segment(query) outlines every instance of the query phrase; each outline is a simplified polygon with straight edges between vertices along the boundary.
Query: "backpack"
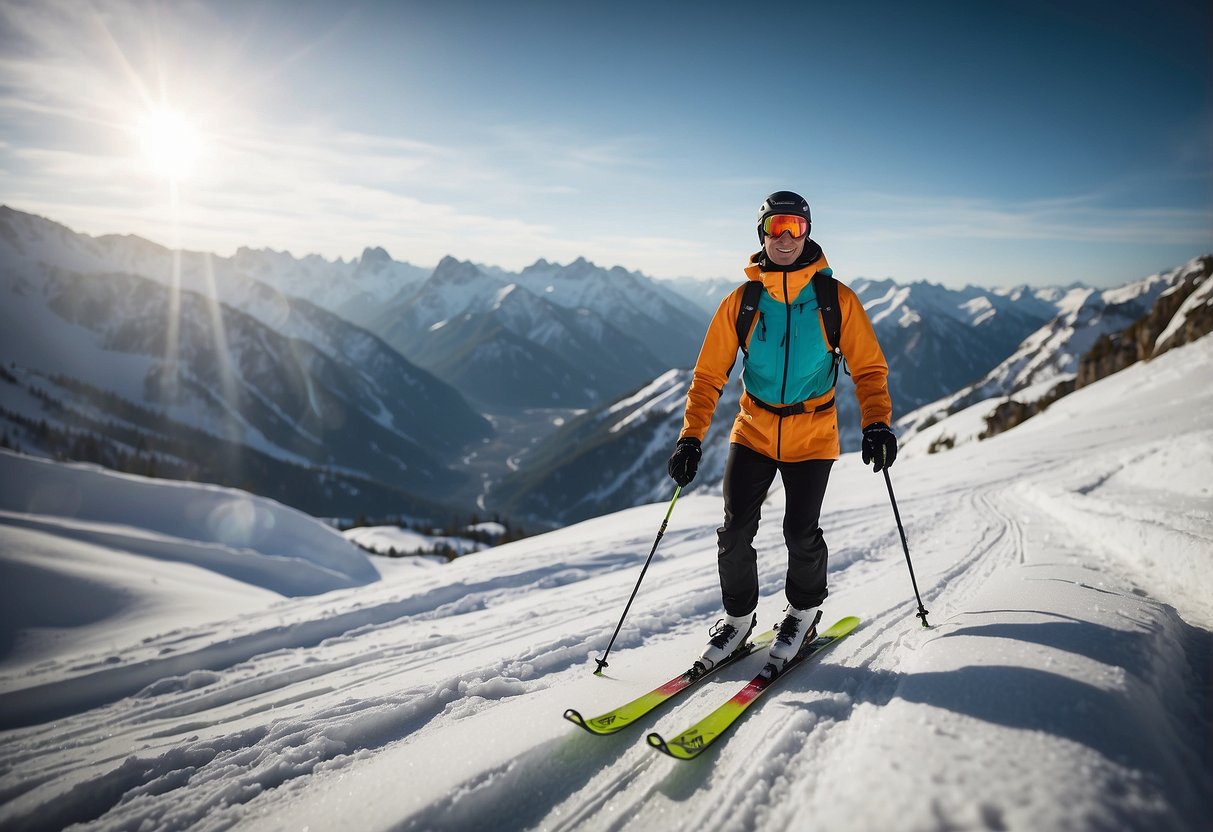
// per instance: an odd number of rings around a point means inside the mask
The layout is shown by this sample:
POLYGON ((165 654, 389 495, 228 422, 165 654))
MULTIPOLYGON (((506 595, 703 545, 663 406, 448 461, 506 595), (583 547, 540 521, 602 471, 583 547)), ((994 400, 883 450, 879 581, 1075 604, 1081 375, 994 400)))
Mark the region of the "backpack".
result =
MULTIPOLYGON (((839 345, 842 321, 838 295, 838 283, 828 268, 815 273, 811 280, 821 314, 828 345, 833 356, 834 385, 837 381, 838 369, 843 359, 839 345)), ((747 341, 764 287, 761 281, 751 280, 745 284, 736 323, 739 348, 748 359, 747 341)))

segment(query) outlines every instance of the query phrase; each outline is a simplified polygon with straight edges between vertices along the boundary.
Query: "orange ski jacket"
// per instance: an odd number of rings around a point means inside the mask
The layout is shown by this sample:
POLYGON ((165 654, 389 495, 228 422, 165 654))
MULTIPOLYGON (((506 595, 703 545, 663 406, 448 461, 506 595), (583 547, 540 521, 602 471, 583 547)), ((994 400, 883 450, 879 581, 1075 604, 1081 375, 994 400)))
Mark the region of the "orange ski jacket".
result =
MULTIPOLYGON (((832 406, 835 390, 830 390, 804 402, 805 412, 792 415, 779 415, 757 405, 747 390, 743 394, 729 439, 776 460, 794 462, 812 459, 834 459, 840 455, 836 408, 832 406)), ((696 365, 686 404, 683 428, 679 437, 704 438, 739 349, 736 326, 744 284, 723 299, 708 328, 696 365)), ((850 288, 838 282, 838 296, 842 322, 839 347, 852 375, 861 412, 861 426, 879 422, 891 425, 891 402, 887 384, 888 366, 862 304, 850 288)), ((791 271, 762 271, 754 256, 745 271, 749 279, 761 281, 769 297, 790 310, 817 271, 830 268, 823 254, 809 266, 791 271)), ((796 338, 817 338, 828 344, 819 310, 815 331, 788 331, 789 349, 795 348, 796 338)), ((752 345, 757 318, 751 328, 747 344, 752 345)), ((767 402, 779 407, 797 402, 767 402)), ((812 342, 815 349, 823 345, 812 342)))

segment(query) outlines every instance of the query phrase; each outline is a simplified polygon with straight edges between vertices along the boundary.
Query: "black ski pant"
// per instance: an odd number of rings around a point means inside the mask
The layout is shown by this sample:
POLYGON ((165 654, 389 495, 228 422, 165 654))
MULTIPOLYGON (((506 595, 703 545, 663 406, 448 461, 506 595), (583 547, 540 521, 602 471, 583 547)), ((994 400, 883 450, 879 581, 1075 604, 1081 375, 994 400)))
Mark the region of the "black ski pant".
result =
POLYGON ((820 511, 833 459, 826 459, 797 462, 779 462, 740 444, 732 443, 725 467, 723 485, 725 512, 724 525, 718 529, 718 562, 724 609, 731 616, 743 616, 756 609, 759 597, 756 551, 752 544, 758 529, 762 505, 777 471, 783 479, 786 504, 783 530, 789 558, 785 587, 787 600, 794 608, 801 609, 820 605, 827 596, 827 548, 819 523, 820 511))

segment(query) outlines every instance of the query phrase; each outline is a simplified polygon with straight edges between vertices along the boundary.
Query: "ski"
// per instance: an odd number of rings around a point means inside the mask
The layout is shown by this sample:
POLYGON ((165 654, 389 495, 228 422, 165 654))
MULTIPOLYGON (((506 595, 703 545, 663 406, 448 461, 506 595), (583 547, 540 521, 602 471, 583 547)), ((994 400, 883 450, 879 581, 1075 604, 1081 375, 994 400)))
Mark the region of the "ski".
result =
POLYGON ((769 664, 730 700, 692 726, 668 741, 655 732, 648 735, 647 740, 650 745, 675 759, 693 760, 723 734, 746 710, 749 706, 772 686, 775 681, 786 675, 795 667, 809 660, 852 632, 860 622, 859 618, 851 616, 842 619, 820 634, 780 672, 776 673, 773 666, 769 664))
POLYGON ((629 726, 637 719, 697 684, 708 676, 733 663, 757 651, 769 649, 776 632, 771 630, 762 634, 713 668, 698 674, 695 666, 651 691, 626 704, 595 717, 587 719, 575 709, 569 709, 564 712, 564 718, 595 735, 607 735, 615 733, 629 726))

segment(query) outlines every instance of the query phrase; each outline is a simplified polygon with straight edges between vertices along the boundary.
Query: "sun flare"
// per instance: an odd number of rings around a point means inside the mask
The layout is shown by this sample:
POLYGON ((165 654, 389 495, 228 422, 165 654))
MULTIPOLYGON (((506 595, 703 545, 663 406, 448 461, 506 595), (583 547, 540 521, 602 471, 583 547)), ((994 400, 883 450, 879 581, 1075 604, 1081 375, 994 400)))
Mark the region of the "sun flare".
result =
POLYGON ((179 180, 187 177, 194 171, 197 159, 202 148, 202 140, 196 127, 183 113, 170 109, 158 109, 147 113, 139 123, 137 133, 144 160, 150 169, 159 176, 172 180, 179 180))

